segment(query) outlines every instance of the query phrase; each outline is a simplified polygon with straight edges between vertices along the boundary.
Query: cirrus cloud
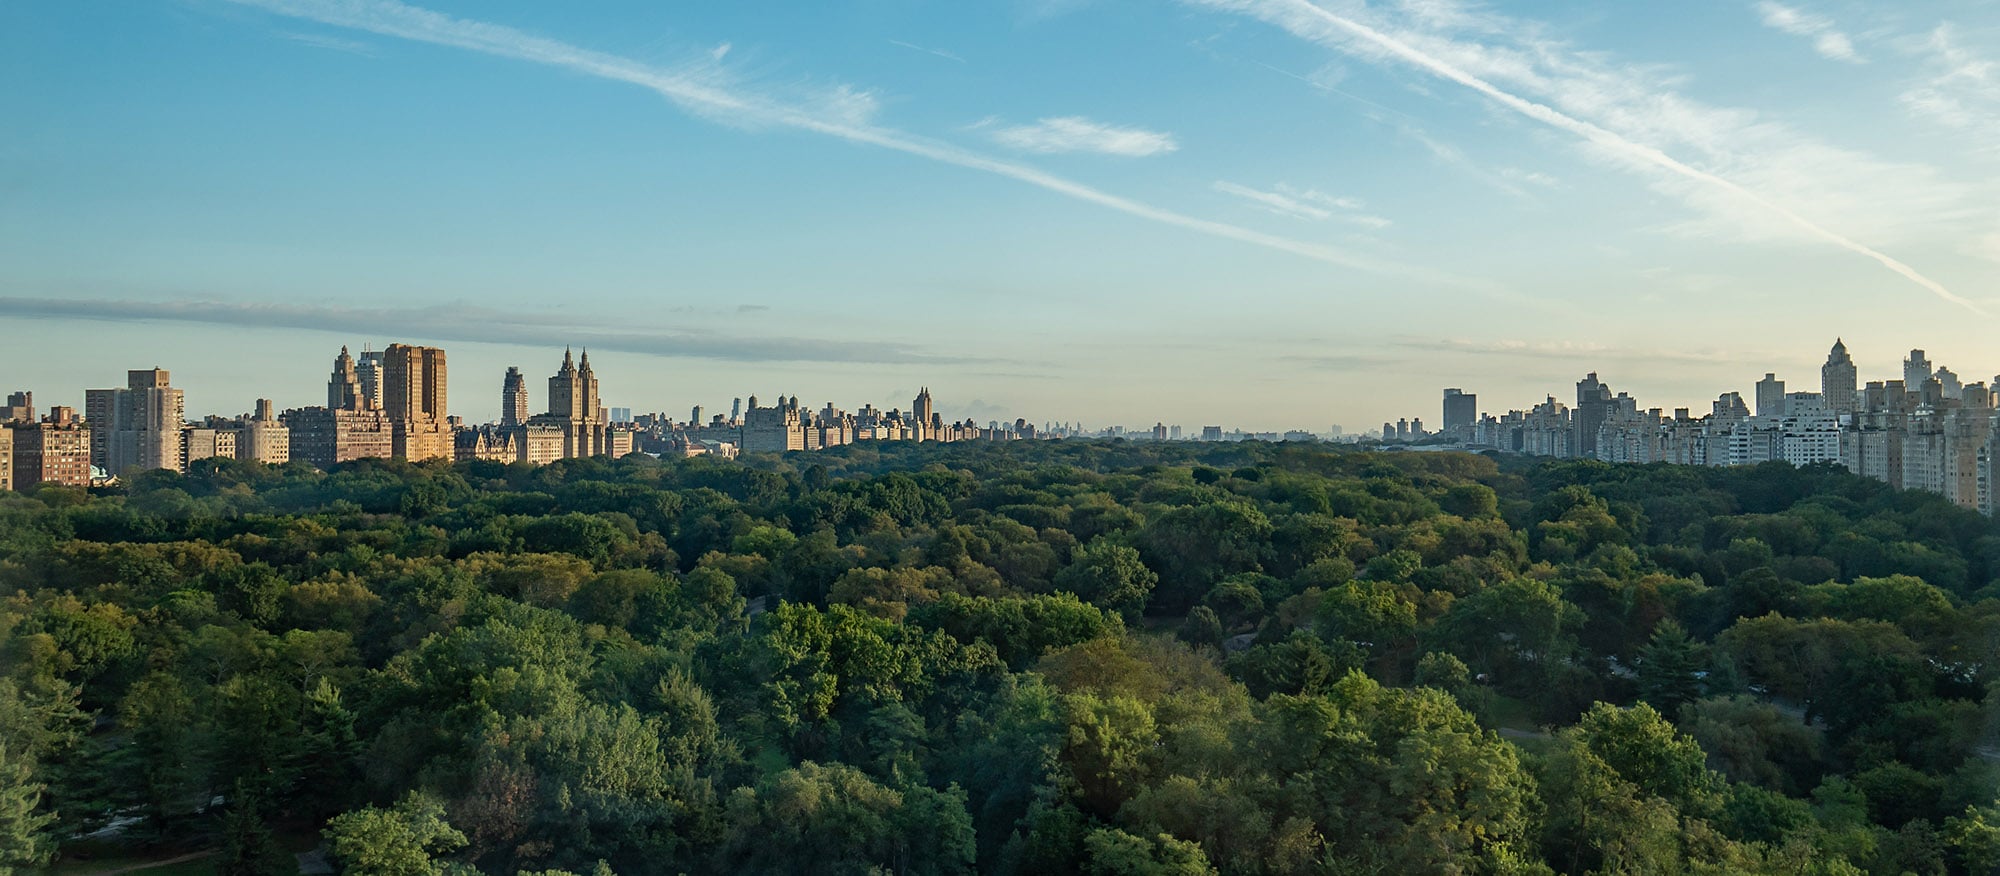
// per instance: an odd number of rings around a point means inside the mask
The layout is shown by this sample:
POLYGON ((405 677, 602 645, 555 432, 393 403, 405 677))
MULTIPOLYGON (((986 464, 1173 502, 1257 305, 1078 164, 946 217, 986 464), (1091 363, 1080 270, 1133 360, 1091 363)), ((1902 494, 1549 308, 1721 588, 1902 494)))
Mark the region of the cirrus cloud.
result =
POLYGON ((1081 116, 1044 117, 1032 124, 995 127, 992 119, 981 123, 980 127, 992 127, 990 137, 1003 146, 1021 151, 1047 154, 1081 152, 1127 157, 1143 157, 1174 152, 1180 147, 1171 133, 1105 124, 1081 116))

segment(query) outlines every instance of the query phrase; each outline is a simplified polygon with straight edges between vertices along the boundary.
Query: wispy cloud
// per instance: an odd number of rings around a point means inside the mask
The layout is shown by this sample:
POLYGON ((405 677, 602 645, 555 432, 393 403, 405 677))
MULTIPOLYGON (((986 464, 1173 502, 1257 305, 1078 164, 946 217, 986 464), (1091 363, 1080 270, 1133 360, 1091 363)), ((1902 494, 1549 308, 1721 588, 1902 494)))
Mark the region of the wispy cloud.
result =
POLYGON ((1924 79, 1900 95, 1901 103, 1914 113, 1948 127, 1971 134, 1980 147, 1990 151, 2000 145, 2000 62, 1982 55, 1961 43, 1954 25, 1945 22, 1933 30, 1915 46, 1926 71, 1924 79))
POLYGON ((1829 59, 1853 63, 1865 63, 1864 59, 1857 53, 1850 37, 1836 28, 1835 23, 1827 18, 1769 0, 1763 0, 1755 5, 1763 23, 1767 26, 1791 35, 1810 39, 1816 52, 1829 59))
POLYGON ((1489 338, 1404 338, 1390 342, 1393 347, 1437 353, 1460 353, 1469 355, 1595 361, 1611 360, 1641 362, 1667 361, 1694 364, 1736 363, 1746 361, 1769 361, 1768 354, 1747 355, 1741 352, 1682 347, 1645 349, 1630 346, 1560 340, 1489 338))
POLYGON ((1138 128, 1109 125, 1078 116, 1044 118, 1028 125, 1000 126, 990 119, 980 125, 989 129, 989 135, 995 142, 1015 150, 1047 154, 1082 152, 1128 157, 1143 157, 1174 152, 1179 148, 1172 134, 1138 128))
POLYGON ((359 55, 372 57, 376 54, 374 48, 364 42, 319 34, 285 31, 279 34, 287 39, 313 47, 359 55))
POLYGON ((1613 66, 1599 54, 1578 51, 1542 36, 1541 28, 1442 0, 1425 0, 1399 22, 1363 8, 1349 14, 1338 14, 1306 0, 1184 0, 1196 6, 1250 15, 1312 42, 1376 62, 1405 66, 1473 91, 1509 111, 1577 137, 1592 155, 1653 176, 1656 185, 1717 220, 1726 220, 1745 238, 1774 237, 1773 223, 1801 238, 1823 242, 1869 259, 1948 302, 1983 315, 1981 308, 1909 265, 1810 215, 1815 207, 1826 207, 1842 221, 1884 230, 1883 213, 1893 213, 1917 227, 1930 227, 1962 206, 1968 191, 1941 183, 1931 168, 1892 164, 1815 142, 1744 112, 1707 107, 1677 95, 1650 71, 1613 66), (1696 166, 1665 151, 1667 144, 1686 144, 1717 171, 1696 166), (1843 188, 1854 184, 1873 186, 1865 199, 1843 188))
POLYGON ((1333 219, 1379 229, 1393 224, 1388 218, 1358 212, 1365 206, 1356 198, 1331 196, 1311 189, 1302 189, 1282 183, 1269 192, 1226 181, 1217 181, 1211 186, 1215 191, 1245 199, 1262 208, 1281 215, 1316 221, 1333 219))
POLYGON ((106 299, 0 297, 0 315, 22 318, 129 322, 144 321, 305 330, 375 336, 392 327, 410 339, 528 345, 574 342, 601 349, 658 356, 738 362, 924 363, 941 364, 991 361, 976 358, 939 354, 904 344, 660 329, 573 319, 557 312, 518 313, 461 305, 414 308, 369 308, 190 300, 164 302, 106 299))
POLYGON ((891 39, 887 42, 892 45, 942 58, 962 64, 966 63, 965 59, 954 53, 940 49, 927 47, 899 40, 891 39))
POLYGON ((284 15, 351 29, 541 64, 652 90, 688 112, 734 125, 783 127, 817 133, 850 143, 880 148, 1011 179, 1064 196, 1165 225, 1287 253, 1333 265, 1454 288, 1489 291, 1494 284, 1422 267, 1407 265, 1192 216, 1117 195, 1031 167, 930 140, 855 117, 856 105, 873 106, 873 101, 857 99, 867 93, 851 91, 809 104, 788 103, 718 81, 712 62, 687 70, 664 69, 490 23, 458 18, 389 0, 232 0, 237 3, 284 15))

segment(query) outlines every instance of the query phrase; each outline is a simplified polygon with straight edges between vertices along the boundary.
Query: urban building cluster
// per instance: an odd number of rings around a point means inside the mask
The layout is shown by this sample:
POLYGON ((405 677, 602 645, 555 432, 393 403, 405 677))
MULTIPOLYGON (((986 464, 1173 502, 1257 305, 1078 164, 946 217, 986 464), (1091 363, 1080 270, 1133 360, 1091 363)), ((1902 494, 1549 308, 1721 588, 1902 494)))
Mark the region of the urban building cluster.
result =
POLYGON ((1936 493, 1963 507, 1993 515, 2000 506, 2000 428, 1994 392, 2000 381, 1966 383, 1950 369, 1933 364, 1923 350, 1913 350, 1903 362, 1901 379, 1859 382, 1858 368, 1843 342, 1836 340, 1821 370, 1818 391, 1791 391, 1775 373, 1765 373, 1748 402, 1739 392, 1722 393, 1698 418, 1690 409, 1643 408, 1628 393, 1612 391, 1593 371, 1577 383, 1574 407, 1549 396, 1539 405, 1498 415, 1477 413, 1476 396, 1457 389, 1444 389, 1442 430, 1434 434, 1424 431, 1419 419, 1383 425, 1384 442, 1425 441, 1559 458, 1585 458, 1613 462, 1724 466, 1780 461, 1800 466, 1829 462, 1899 487, 1936 493))
POLYGON ((448 414, 448 372, 445 351, 435 347, 393 344, 380 351, 364 350, 358 357, 342 346, 326 384, 326 404, 275 412, 272 401, 259 398, 250 414, 189 421, 182 390, 171 385, 169 372, 159 368, 129 371, 124 388, 86 390, 84 411, 62 406, 38 411, 31 391, 12 392, 0 415, 0 489, 24 490, 43 483, 85 486, 148 470, 184 471, 201 460, 220 457, 280 464, 295 460, 321 467, 366 458, 485 460, 541 464, 561 459, 632 454, 735 457, 739 453, 813 450, 872 440, 919 441, 1007 440, 1070 437, 1081 433, 1074 427, 945 420, 935 409, 929 388, 921 389, 907 412, 865 406, 852 414, 828 403, 816 412, 802 407, 796 395, 765 406, 753 395, 746 409, 739 398, 728 415, 705 416, 698 405, 686 421, 603 406, 587 350, 578 358, 566 349, 559 369, 547 380, 546 409, 532 413, 526 374, 511 366, 501 380, 500 416, 494 423, 470 424, 448 414))

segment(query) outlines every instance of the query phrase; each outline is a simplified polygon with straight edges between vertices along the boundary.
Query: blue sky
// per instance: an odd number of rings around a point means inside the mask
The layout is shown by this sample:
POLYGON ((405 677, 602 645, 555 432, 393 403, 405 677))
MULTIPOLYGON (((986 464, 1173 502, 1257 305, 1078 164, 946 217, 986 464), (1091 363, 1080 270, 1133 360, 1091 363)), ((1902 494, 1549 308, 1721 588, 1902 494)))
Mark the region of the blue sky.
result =
POLYGON ((1496 412, 1563 395, 1587 369, 1652 406, 1699 406, 1772 370, 1807 389, 1833 337, 1844 336, 1867 377, 1890 377, 1913 346, 1973 381, 2000 372, 2000 6, 1992 2, 1374 3, 1292 0, 729 3, 399 3, 380 0, 165 0, 155 3, 14 3, 0 9, 0 320, 0 381, 64 404, 136 367, 169 367, 196 414, 315 403, 340 343, 438 342, 451 354, 453 411, 492 420, 504 367, 551 373, 565 344, 590 344, 609 404, 675 412, 751 394, 898 407, 926 383, 948 417, 1360 429, 1403 414, 1435 419, 1439 387, 1463 386, 1496 412))

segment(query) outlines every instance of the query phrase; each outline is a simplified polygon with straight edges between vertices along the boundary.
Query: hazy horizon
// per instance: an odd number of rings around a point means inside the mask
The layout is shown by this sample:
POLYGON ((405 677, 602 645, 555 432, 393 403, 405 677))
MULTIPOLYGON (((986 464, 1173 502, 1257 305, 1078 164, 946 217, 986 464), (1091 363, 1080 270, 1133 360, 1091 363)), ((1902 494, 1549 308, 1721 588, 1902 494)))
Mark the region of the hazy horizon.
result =
POLYGON ((590 346, 607 404, 685 416, 691 404, 722 412, 739 395, 902 408, 926 384, 947 418, 1363 431, 1404 416, 1436 417, 1441 387, 1463 387, 1494 413, 1564 398, 1588 370, 1647 407, 1696 407, 1770 372, 1812 391, 1828 345, 1844 337, 1865 380, 1896 378, 1911 347, 1974 382, 2000 371, 1990 340, 2000 304, 2000 27, 1968 3, 1722 2, 1637 7, 1417 0, 1386 4, 1245 0, 777 5, 752 3, 696 10, 629 2, 574 6, 309 0, 167 0, 109 11, 71 4, 17 4, 0 13, 0 313, 11 326, 0 391, 34 390, 39 405, 81 405, 83 389, 120 385, 126 368, 167 367, 195 416, 318 403, 341 344, 436 343, 450 355, 452 412, 477 422, 497 417, 502 372, 520 366, 537 405, 565 345, 590 346))

